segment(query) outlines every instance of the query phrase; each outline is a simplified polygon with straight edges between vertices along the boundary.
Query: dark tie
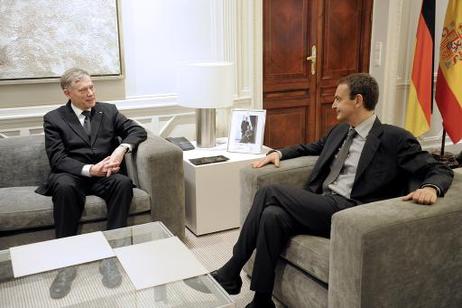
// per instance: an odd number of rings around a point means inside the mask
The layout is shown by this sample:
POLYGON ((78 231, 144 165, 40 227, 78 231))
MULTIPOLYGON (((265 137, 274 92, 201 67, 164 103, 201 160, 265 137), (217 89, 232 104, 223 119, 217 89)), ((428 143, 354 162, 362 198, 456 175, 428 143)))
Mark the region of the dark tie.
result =
POLYGON ((84 123, 83 121, 83 126, 88 136, 89 135, 90 137, 91 133, 91 122, 90 118, 91 112, 89 111, 83 111, 81 114, 85 116, 84 123))
POLYGON ((350 146, 351 146, 353 139, 357 133, 355 129, 351 128, 350 129, 344 142, 333 162, 330 172, 324 181, 322 186, 323 192, 328 191, 328 185, 335 181, 342 169, 345 161, 348 155, 350 146))

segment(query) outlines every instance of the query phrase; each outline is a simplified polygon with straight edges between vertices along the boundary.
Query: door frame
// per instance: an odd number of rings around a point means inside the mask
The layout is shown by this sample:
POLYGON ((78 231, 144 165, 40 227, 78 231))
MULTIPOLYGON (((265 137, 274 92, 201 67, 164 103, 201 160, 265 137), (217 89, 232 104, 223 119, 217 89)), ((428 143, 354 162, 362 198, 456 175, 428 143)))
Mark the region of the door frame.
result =
POLYGON ((254 16, 253 20, 254 24, 253 26, 254 32, 253 38, 254 60, 254 65, 253 96, 253 108, 259 109, 263 109, 263 0, 254 0, 254 16))

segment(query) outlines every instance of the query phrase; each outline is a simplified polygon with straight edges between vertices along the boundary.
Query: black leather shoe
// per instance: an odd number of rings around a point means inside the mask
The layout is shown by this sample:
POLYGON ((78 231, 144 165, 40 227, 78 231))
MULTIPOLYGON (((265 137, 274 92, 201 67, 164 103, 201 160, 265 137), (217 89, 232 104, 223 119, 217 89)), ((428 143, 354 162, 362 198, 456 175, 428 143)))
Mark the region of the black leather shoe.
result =
POLYGON ((113 288, 117 287, 121 284, 122 278, 122 277, 118 268, 115 260, 111 259, 105 259, 101 261, 99 268, 100 273, 103 275, 102 280, 103 285, 108 288, 113 288))
POLYGON ((271 300, 268 302, 264 304, 256 304, 254 300, 252 302, 245 306, 245 308, 274 308, 276 307, 274 302, 271 300))
POLYGON ((240 276, 237 276, 237 278, 233 280, 226 280, 226 278, 222 277, 218 270, 216 270, 210 273, 213 278, 219 283, 228 294, 233 295, 239 294, 242 286, 242 280, 240 276))
POLYGON ((75 267, 68 267, 70 268, 65 268, 59 271, 57 275, 53 281, 50 287, 50 294, 51 298, 55 299, 59 299, 64 297, 70 292, 72 283, 76 276, 77 271, 75 267))

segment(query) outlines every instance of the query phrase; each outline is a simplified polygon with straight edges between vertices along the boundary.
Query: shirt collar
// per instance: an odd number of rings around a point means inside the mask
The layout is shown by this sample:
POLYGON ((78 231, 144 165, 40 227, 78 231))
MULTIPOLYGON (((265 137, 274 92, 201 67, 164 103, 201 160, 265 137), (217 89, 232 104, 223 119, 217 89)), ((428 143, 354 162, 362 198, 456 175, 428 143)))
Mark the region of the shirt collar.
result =
MULTIPOLYGON (((76 106, 71 102, 71 104, 70 104, 72 109, 78 118, 79 117, 80 117, 82 112, 85 111, 81 109, 76 106)), ((91 111, 91 109, 87 110, 90 111, 91 111)))
POLYGON ((375 113, 370 116, 370 117, 363 121, 358 125, 354 128, 358 134, 360 136, 364 139, 366 139, 367 136, 372 128, 375 121, 377 117, 375 113))

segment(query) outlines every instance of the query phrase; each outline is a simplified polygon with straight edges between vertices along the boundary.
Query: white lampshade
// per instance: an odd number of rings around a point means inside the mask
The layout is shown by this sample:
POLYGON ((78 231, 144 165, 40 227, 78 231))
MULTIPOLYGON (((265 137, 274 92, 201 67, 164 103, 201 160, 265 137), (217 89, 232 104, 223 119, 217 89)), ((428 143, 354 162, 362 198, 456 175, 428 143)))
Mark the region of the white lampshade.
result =
POLYGON ((228 62, 214 62, 212 63, 194 63, 185 65, 180 68, 178 74, 178 103, 182 106, 194 108, 216 108, 232 106, 233 102, 234 88, 234 76, 233 64, 228 62))

